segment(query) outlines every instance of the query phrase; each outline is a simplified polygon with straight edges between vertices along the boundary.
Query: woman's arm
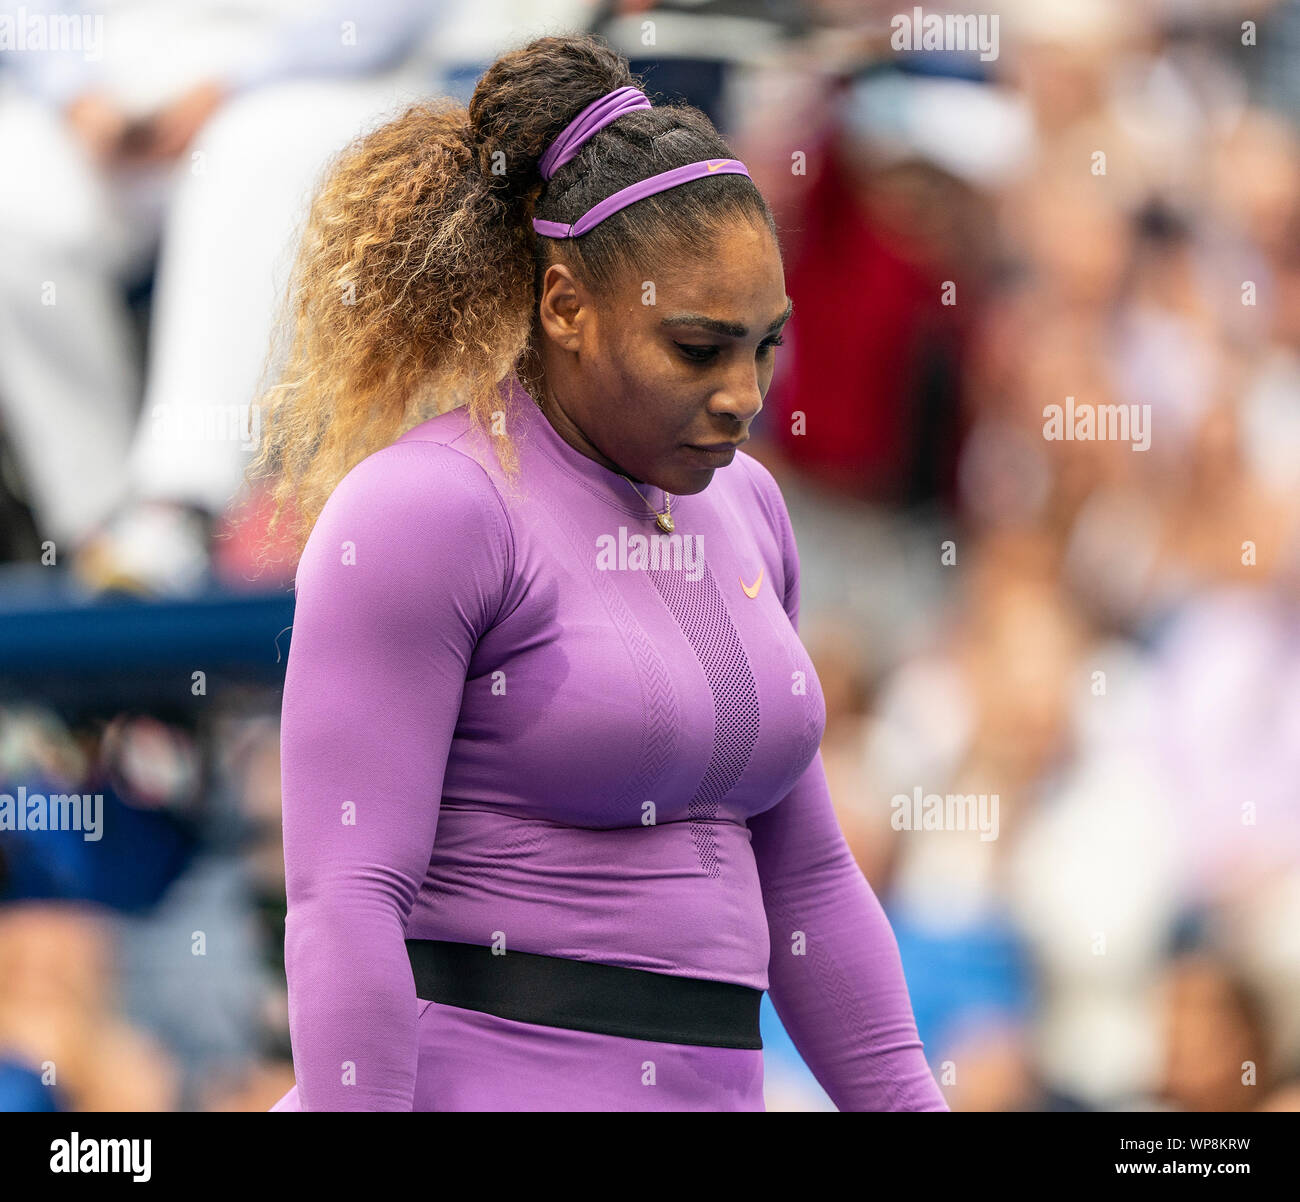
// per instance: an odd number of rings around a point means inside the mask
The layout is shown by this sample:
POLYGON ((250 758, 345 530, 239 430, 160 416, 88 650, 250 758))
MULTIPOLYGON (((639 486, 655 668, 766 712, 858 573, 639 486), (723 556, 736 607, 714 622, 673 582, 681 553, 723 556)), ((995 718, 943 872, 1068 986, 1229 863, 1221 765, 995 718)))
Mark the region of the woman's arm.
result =
MULTIPOLYGON (((778 804, 748 820, 770 935, 769 994, 786 1031, 823 1088, 840 1111, 893 1110, 949 1110, 928 1066, 917 1031, 895 937, 879 902, 854 859, 835 816, 819 751, 792 790, 778 804)), ((773 479, 761 466, 755 473, 782 546, 786 612, 797 632, 799 603, 798 556, 785 504, 773 479)))
POLYGON ((794 789, 779 804, 749 820, 770 935, 769 992, 778 1015, 805 1062, 840 1111, 949 1109, 926 1062, 915 1024, 896 941, 883 909, 853 858, 836 821, 819 752, 794 789))
POLYGON ((298 567, 296 611, 283 696, 281 733, 284 840, 287 900, 285 958, 296 1083, 303 1110, 411 1110, 417 1064, 417 1000, 405 945, 405 922, 424 878, 433 847, 445 768, 470 658, 479 637, 496 619, 513 562, 509 526, 495 489, 481 466, 439 443, 395 443, 361 462, 339 483, 316 522, 298 567))

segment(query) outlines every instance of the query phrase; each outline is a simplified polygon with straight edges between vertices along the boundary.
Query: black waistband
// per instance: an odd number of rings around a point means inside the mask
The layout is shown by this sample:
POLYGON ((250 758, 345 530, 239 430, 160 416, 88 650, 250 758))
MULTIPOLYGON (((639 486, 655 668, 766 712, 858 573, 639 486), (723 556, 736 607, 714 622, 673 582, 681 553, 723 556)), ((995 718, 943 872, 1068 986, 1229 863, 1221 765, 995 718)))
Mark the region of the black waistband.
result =
POLYGON ((734 983, 679 976, 619 966, 515 951, 495 955, 490 947, 448 941, 406 939, 418 998, 483 1012, 518 1021, 661 1042, 761 1050, 759 1019, 762 990, 734 983))

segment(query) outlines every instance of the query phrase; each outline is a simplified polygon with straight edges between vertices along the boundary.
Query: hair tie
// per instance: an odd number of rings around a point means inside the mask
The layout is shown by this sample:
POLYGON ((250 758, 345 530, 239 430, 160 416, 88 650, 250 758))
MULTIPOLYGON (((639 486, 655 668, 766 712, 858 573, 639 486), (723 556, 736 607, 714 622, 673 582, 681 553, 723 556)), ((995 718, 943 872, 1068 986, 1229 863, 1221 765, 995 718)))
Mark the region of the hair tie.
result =
MULTIPOLYGON (((535 232, 554 238, 579 237, 619 210, 643 198, 693 180, 716 174, 741 174, 750 177, 745 165, 738 160, 725 158, 700 161, 663 172, 637 182, 600 201, 571 224, 533 218, 535 232)), ((651 102, 637 87, 625 86, 610 92, 585 107, 554 140, 539 162, 539 170, 544 180, 549 180, 558 168, 572 160, 582 145, 597 132, 626 112, 651 108, 651 102)))
POLYGON ((604 95, 581 110, 555 139, 539 161, 539 170, 544 180, 549 180, 558 169, 574 158, 581 146, 597 132, 626 112, 652 108, 651 102, 639 88, 625 85, 604 95))

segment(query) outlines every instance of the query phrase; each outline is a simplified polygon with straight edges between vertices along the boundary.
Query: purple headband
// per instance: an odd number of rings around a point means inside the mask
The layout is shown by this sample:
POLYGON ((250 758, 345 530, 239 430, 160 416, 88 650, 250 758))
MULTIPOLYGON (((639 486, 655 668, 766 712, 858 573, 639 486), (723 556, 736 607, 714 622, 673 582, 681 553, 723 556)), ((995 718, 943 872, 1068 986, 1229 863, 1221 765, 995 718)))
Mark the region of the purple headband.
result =
MULTIPOLYGON (((617 211, 643 198, 704 176, 716 174, 749 174, 743 163, 733 159, 698 161, 649 177, 619 191, 599 202, 571 224, 533 218, 535 232, 547 237, 564 238, 581 236, 617 211)), ((653 107, 648 98, 637 88, 628 86, 614 90, 584 108, 557 137, 539 161, 539 170, 544 180, 549 180, 558 169, 573 159, 582 145, 597 132, 626 112, 653 107)))

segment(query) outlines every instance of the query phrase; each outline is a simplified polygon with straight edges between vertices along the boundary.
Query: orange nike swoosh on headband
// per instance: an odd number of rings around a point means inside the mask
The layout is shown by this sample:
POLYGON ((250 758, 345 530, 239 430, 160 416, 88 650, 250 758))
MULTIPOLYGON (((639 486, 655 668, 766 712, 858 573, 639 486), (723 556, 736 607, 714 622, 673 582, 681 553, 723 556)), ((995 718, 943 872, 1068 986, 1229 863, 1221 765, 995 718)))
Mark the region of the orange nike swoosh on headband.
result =
POLYGON ((721 160, 716 163, 710 162, 706 164, 708 172, 712 172, 716 170, 726 163, 729 160, 721 160))
POLYGON ((752 599, 756 598, 760 589, 763 577, 763 568, 761 566, 760 571, 756 580, 752 586, 746 584, 741 576, 740 582, 746 595, 752 599))

